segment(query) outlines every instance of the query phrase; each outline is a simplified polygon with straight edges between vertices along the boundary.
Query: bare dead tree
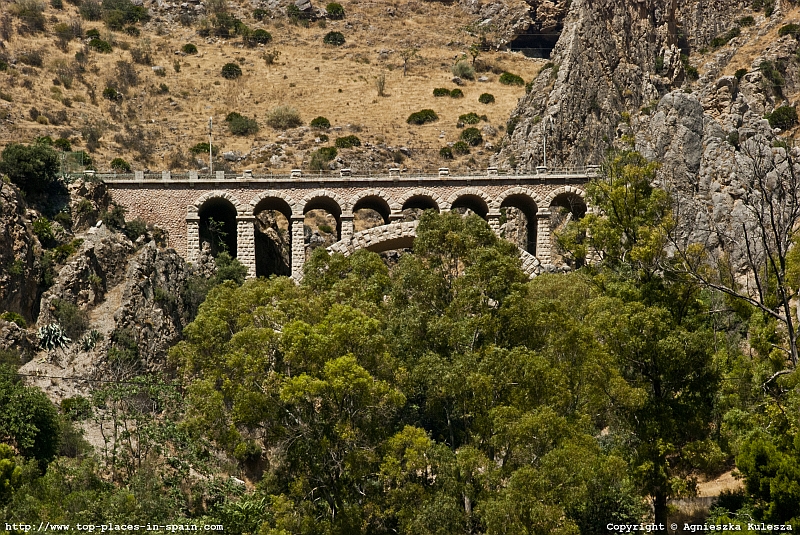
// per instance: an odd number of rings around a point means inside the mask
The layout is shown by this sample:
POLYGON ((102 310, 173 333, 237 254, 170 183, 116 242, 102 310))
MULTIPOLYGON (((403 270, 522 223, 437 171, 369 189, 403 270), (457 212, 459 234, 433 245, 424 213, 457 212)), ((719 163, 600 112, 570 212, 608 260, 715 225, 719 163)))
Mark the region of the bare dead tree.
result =
POLYGON ((740 187, 738 193, 740 205, 726 226, 710 221, 704 225, 691 227, 702 207, 680 194, 675 195, 674 214, 684 232, 670 237, 678 260, 676 269, 691 276, 707 287, 748 303, 775 320, 785 328, 787 347, 779 348, 787 354, 787 366, 767 379, 765 385, 779 376, 794 371, 798 360, 798 337, 795 301, 800 293, 800 285, 792 274, 791 267, 800 257, 793 259, 795 241, 800 237, 800 148, 774 147, 763 139, 751 139, 741 145, 741 152, 737 157, 736 173, 740 187))

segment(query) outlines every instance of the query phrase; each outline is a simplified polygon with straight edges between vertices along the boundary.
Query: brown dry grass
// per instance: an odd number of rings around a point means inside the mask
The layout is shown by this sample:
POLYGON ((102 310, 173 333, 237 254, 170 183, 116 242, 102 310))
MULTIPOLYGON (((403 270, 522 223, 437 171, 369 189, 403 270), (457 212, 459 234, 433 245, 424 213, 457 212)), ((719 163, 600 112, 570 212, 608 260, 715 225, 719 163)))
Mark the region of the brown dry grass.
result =
MULTIPOLYGON (((54 97, 51 70, 56 60, 71 61, 81 44, 73 40, 65 54, 56 47, 52 33, 22 37, 16 33, 6 45, 11 55, 31 47, 45 50, 45 67, 26 76, 20 66, 0 75, 0 86, 14 101, 0 103, 11 112, 12 121, 0 122, 0 146, 13 141, 30 141, 41 134, 56 137, 69 131, 77 149, 83 149, 78 132, 84 123, 105 121, 108 125, 95 158, 99 169, 107 169, 112 158, 121 156, 140 168, 164 169, 168 155, 204 140, 209 115, 215 119, 215 142, 223 149, 244 152, 269 142, 282 141, 281 133, 264 125, 265 114, 277 104, 297 107, 305 123, 322 114, 343 131, 329 131, 331 144, 336 136, 350 133, 347 125, 355 125, 362 142, 409 147, 415 155, 404 164, 410 167, 438 166, 438 149, 447 142, 458 140, 457 117, 470 111, 487 115, 495 129, 504 125, 525 89, 498 84, 498 75, 488 72, 489 83, 467 82, 463 99, 433 98, 434 87, 454 87, 450 70, 455 58, 466 52, 473 39, 462 30, 471 20, 459 6, 425 2, 391 3, 367 3, 356 0, 342 2, 348 15, 344 21, 329 21, 324 29, 313 23, 308 29, 292 25, 282 16, 259 24, 242 8, 235 13, 253 29, 262 27, 273 33, 273 43, 248 50, 237 40, 202 39, 193 29, 174 24, 150 22, 142 32, 153 48, 154 64, 165 67, 166 77, 157 77, 149 66, 136 66, 142 82, 120 103, 111 103, 100 96, 118 60, 131 60, 130 52, 123 49, 137 46, 139 39, 108 31, 101 23, 84 22, 84 29, 95 28, 118 43, 111 54, 92 53, 86 78, 95 88, 98 105, 92 105, 87 88, 77 81, 70 90, 60 87, 60 96, 72 99, 72 107, 66 108, 54 97), (126 124, 141 127, 155 137, 154 157, 150 162, 138 161, 130 149, 113 142, 114 134, 126 124), (238 137, 228 134, 222 120, 232 110, 257 119, 262 129, 254 136, 238 137), (66 109, 70 117, 70 126, 39 125, 27 116, 31 106, 41 111, 66 109), (428 126, 409 126, 405 121, 409 114, 423 108, 434 108, 441 120, 428 126), (219 75, 223 63, 240 62, 245 76, 232 82, 219 75), (330 30, 342 31, 348 41, 340 48, 323 45, 322 37, 330 30), (408 75, 403 77, 400 51, 411 46, 419 49, 418 57, 411 62, 408 75), (276 64, 268 67, 261 57, 265 49, 278 49, 282 54, 276 64), (200 49, 197 56, 175 55, 182 45, 191 41, 200 49), (378 97, 374 79, 385 74, 387 97, 378 97), (494 93, 497 103, 485 106, 476 101, 481 92, 494 93), (160 95, 157 88, 164 82, 170 93, 160 95), (394 18, 385 13, 388 6, 396 8, 394 18), (180 72, 174 72, 173 61, 180 61, 180 72), (29 90, 22 85, 25 79, 34 85, 29 90)), ((544 63, 515 53, 487 52, 480 57, 497 71, 508 70, 530 80, 544 63)), ((316 148, 313 132, 302 140, 294 139, 292 167, 300 164, 306 151, 316 148)), ((48 30, 57 22, 78 17, 75 8, 66 3, 63 13, 47 7, 48 30)), ((482 149, 483 155, 473 151, 478 165, 485 165, 491 153, 482 149)), ((248 165, 258 172, 266 170, 266 164, 248 165)), ((489 141, 498 144, 503 132, 489 141)), ((9 2, 0 2, 3 11, 9 2)))

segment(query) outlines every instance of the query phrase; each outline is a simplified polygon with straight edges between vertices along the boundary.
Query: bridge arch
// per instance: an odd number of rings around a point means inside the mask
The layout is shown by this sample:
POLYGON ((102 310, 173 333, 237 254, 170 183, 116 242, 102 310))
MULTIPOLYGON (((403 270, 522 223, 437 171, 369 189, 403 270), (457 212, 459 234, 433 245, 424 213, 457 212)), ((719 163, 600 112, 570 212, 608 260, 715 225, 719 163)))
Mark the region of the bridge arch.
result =
POLYGON ((391 213, 400 211, 401 207, 398 203, 382 190, 374 189, 368 189, 353 196, 350 201, 353 213, 363 209, 371 209, 378 213, 383 219, 383 224, 389 223, 391 213))
POLYGON ((241 202, 232 194, 226 191, 211 191, 203 195, 187 208, 187 223, 189 227, 188 232, 196 240, 197 254, 204 243, 209 243, 212 255, 218 254, 224 250, 236 258, 238 251, 239 219, 246 214, 241 202))
POLYGON ((335 231, 337 240, 342 239, 342 216, 346 213, 351 216, 350 206, 346 199, 333 191, 320 189, 309 192, 299 203, 300 213, 306 215, 313 210, 323 210, 329 214, 334 218, 336 225, 335 231))
MULTIPOLYGON (((327 248, 330 253, 340 253, 347 257, 359 249, 366 249, 375 252, 381 252, 394 249, 412 247, 419 221, 409 221, 371 228, 354 234, 351 238, 340 241, 327 248)), ((537 274, 541 265, 539 260, 525 250, 520 249, 520 255, 523 271, 531 278, 537 274)))
POLYGON ((493 198, 480 189, 473 187, 461 189, 449 197, 447 203, 451 210, 458 208, 466 208, 471 210, 482 218, 486 219, 489 211, 493 204, 493 198))
POLYGON ((542 205, 542 201, 539 195, 530 188, 520 187, 514 187, 499 194, 495 201, 494 209, 500 211, 504 209, 513 208, 520 211, 525 219, 525 224, 522 228, 517 218, 517 225, 506 224, 503 230, 503 237, 515 243, 522 249, 533 255, 537 253, 537 241, 539 210, 542 205))
POLYGON ((573 186, 562 186, 549 192, 547 196, 543 199, 542 206, 549 207, 553 205, 553 201, 558 197, 567 196, 576 197, 580 197, 585 204, 585 192, 583 189, 573 186))
POLYGON ((292 244, 293 238, 291 230, 292 218, 295 212, 295 200, 280 191, 265 191, 251 200, 250 205, 253 218, 252 226, 253 240, 253 268, 257 277, 266 277, 272 275, 291 275, 292 255, 292 244), (264 212, 272 212, 270 215, 264 212))
POLYGON ((445 201, 437 194, 429 189, 421 188, 416 188, 399 195, 398 202, 401 211, 412 208, 423 209, 433 209, 439 211, 443 211, 449 209, 449 204, 445 201))

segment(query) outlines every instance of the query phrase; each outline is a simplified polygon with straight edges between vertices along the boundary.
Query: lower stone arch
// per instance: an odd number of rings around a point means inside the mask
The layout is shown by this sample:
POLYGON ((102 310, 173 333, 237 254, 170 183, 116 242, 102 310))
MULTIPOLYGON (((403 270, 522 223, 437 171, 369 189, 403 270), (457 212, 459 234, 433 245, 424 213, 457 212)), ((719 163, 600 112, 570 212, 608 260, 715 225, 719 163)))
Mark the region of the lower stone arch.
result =
POLYGON ((204 194, 192 205, 187 208, 187 236, 189 240, 189 246, 197 249, 188 252, 190 259, 196 258, 204 243, 209 243, 213 256, 224 250, 236 258, 238 251, 239 226, 238 221, 243 214, 243 207, 237 198, 228 192, 224 191, 212 191, 204 194))

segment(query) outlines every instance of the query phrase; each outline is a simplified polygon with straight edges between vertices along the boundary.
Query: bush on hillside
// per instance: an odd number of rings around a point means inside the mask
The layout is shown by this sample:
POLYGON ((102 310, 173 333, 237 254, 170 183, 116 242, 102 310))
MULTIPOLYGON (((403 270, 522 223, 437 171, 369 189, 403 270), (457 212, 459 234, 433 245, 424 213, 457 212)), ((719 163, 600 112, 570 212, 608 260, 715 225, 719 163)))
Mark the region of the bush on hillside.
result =
POLYGON ((461 60, 454 64, 452 68, 452 74, 457 77, 469 80, 474 80, 475 76, 475 69, 469 62, 465 60, 461 60))
POLYGON ((242 71, 240 67, 235 63, 226 63, 221 70, 221 74, 224 78, 229 79, 234 79, 238 78, 242 76, 242 71))
POLYGON ((314 128, 321 129, 325 129, 330 128, 331 125, 329 120, 323 116, 319 116, 314 119, 310 122, 310 126, 314 128))
POLYGON ((408 118, 407 121, 408 124, 422 125, 428 123, 436 121, 439 119, 437 114, 431 109, 424 109, 420 111, 412 113, 408 118))
POLYGON ((794 23, 790 23, 785 25, 780 28, 778 32, 779 36, 791 35, 792 37, 796 39, 800 33, 800 25, 794 23))
POLYGON ((292 107, 283 105, 273 108, 267 115, 266 122, 270 127, 283 130, 300 126, 303 124, 302 120, 298 111, 292 107))
POLYGON ((466 143, 471 146, 477 146, 481 144, 483 140, 480 130, 474 127, 469 127, 471 128, 467 128, 461 132, 460 139, 466 143))
POLYGON ((473 112, 468 112, 470 113, 459 115, 459 122, 466 124, 476 124, 480 122, 481 118, 480 116, 473 112))
POLYGON ((328 168, 328 163, 336 157, 338 152, 336 147, 322 147, 312 153, 311 158, 309 163, 309 167, 311 170, 318 171, 324 170, 328 168))
POLYGON ((453 153, 451 147, 446 146, 439 149, 439 156, 444 159, 450 160, 454 158, 453 153))
MULTIPOLYGON (((196 155, 202 154, 207 155, 209 152, 209 143, 205 142, 201 142, 193 146, 188 151, 196 155)), ((217 156, 219 152, 219 149, 217 145, 211 145, 212 156, 217 156)))
POLYGON ((323 43, 328 44, 334 46, 340 46, 344 44, 345 40, 344 36, 341 32, 335 31, 331 31, 326 34, 323 39, 323 43))
POLYGON ((100 53, 112 53, 112 47, 110 43, 104 40, 96 38, 90 40, 88 47, 100 53))
POLYGON ((272 35, 268 31, 261 29, 257 29, 248 36, 244 38, 244 42, 249 46, 255 46, 259 44, 267 44, 272 41, 272 35))
POLYGON ((490 104, 495 102, 495 96, 489 93, 484 93, 479 96, 478 101, 483 104, 490 104))
POLYGON ((454 88, 450 93, 450 97, 453 98, 463 98, 464 94, 462 90, 458 88, 454 88))
POLYGON ((453 144, 452 149, 453 153, 459 155, 466 155, 470 153, 470 149, 468 144, 463 141, 458 141, 453 144))
POLYGON ((248 135, 256 133, 260 129, 255 119, 246 117, 236 112, 231 112, 226 116, 225 120, 231 133, 235 135, 248 135))
POLYGON ((347 135, 349 136, 340 137, 336 138, 335 142, 335 146, 339 148, 349 148, 361 146, 360 140, 357 136, 353 135, 347 135))
POLYGON ((131 173, 131 166, 127 161, 120 157, 116 157, 111 161, 110 165, 113 170, 120 172, 131 173))
POLYGON ((329 19, 335 20, 339 20, 345 18, 345 11, 342 5, 335 2, 327 3, 326 10, 329 19))
POLYGON ((433 96, 436 97, 446 97, 450 96, 451 92, 449 89, 445 88, 435 88, 433 91, 433 96))
POLYGON ((797 124, 798 120, 798 115, 796 109, 792 106, 781 106, 773 111, 772 113, 767 116, 769 123, 772 128, 779 128, 783 130, 788 130, 797 124))
POLYGON ((187 43, 182 46, 182 52, 190 55, 197 54, 198 52, 197 46, 191 43, 187 43))
POLYGON ((499 82, 504 85, 509 85, 524 86, 525 84, 523 78, 515 74, 508 72, 503 72, 499 78, 499 82))

